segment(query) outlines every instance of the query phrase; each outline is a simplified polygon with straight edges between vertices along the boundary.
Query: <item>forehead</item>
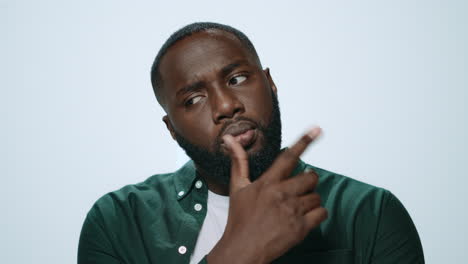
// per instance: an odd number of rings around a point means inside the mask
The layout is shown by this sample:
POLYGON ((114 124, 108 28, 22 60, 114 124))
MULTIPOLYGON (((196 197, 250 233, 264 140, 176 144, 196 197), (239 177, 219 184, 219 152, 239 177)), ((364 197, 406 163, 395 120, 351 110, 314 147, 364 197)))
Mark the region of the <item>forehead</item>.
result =
POLYGON ((248 48, 233 34, 218 30, 210 30, 195 33, 177 42, 171 46, 163 57, 160 64, 159 69, 163 85, 163 94, 173 93, 179 87, 201 79, 220 70, 224 66, 237 61, 245 61, 250 64, 254 65, 258 64, 256 58, 248 48))

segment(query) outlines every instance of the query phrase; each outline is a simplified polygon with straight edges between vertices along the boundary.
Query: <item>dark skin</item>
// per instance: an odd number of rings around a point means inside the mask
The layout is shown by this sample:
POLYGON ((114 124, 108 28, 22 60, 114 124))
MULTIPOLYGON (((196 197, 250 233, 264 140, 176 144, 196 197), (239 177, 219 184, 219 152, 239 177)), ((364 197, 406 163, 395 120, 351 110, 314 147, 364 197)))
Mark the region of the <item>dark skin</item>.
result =
MULTIPOLYGON (((253 144, 245 148, 231 135, 224 135, 222 151, 230 155, 232 164, 230 185, 220 184, 211 176, 199 171, 212 192, 230 196, 230 205, 227 224, 223 236, 208 255, 208 263, 269 263, 303 240, 310 230, 318 226, 327 216, 326 210, 320 206, 320 196, 313 191, 318 181, 317 175, 310 170, 290 179, 290 175, 307 146, 319 136, 320 128, 314 128, 300 138, 298 142, 280 154, 268 170, 255 182, 249 180, 248 155, 256 152, 264 146, 264 136, 259 132, 253 144)), ((212 143, 221 132, 222 123, 240 116, 247 117, 262 124, 268 124, 272 110, 272 94, 277 93, 277 89, 271 77, 268 69, 263 70, 255 56, 233 35, 219 30, 212 30, 194 34, 178 42, 170 48, 161 61, 160 68, 163 84, 160 94, 162 104, 167 114, 163 120, 174 139, 176 131, 190 141, 214 152, 212 143)))
MULTIPOLYGON (((272 107, 271 95, 277 91, 268 69, 263 70, 255 57, 233 36, 216 32, 201 32, 180 41, 170 48, 163 58, 160 65, 160 71, 163 81, 163 85, 160 97, 167 115, 162 118, 174 139, 174 129, 189 141, 213 152, 212 143, 221 132, 222 125, 226 120, 236 118, 239 114, 267 125, 270 119, 272 107), (184 88, 189 91, 182 92, 184 88)), ((219 184, 202 171, 198 171, 206 181, 210 190, 221 195, 229 195, 228 187, 219 184)), ((252 153, 263 147, 263 135, 258 133, 256 142, 246 151, 252 153)))

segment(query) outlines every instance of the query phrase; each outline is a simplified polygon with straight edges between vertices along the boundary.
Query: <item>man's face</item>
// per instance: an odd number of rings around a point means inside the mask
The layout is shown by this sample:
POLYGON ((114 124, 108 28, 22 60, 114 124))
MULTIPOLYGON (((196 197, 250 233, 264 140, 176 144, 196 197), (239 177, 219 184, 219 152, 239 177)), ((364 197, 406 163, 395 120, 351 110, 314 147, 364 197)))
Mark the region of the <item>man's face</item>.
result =
POLYGON ((194 161, 199 168, 214 179, 226 184, 229 179, 230 161, 222 140, 223 135, 232 134, 248 153, 251 170, 251 178, 257 178, 271 163, 278 153, 281 145, 281 124, 275 86, 267 70, 263 70, 254 55, 233 35, 217 30, 196 33, 174 44, 163 57, 159 67, 163 85, 159 93, 167 114, 164 120, 173 137, 194 161))

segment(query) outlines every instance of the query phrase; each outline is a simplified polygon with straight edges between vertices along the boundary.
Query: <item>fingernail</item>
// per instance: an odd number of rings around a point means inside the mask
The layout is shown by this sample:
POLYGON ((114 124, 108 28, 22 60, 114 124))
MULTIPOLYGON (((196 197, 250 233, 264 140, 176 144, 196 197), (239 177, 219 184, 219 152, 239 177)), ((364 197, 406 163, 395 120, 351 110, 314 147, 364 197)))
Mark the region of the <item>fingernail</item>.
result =
POLYGON ((319 134, 320 134, 321 129, 320 127, 316 127, 314 128, 310 131, 308 132, 308 136, 313 139, 319 134))
POLYGON ((229 149, 231 142, 232 144, 231 139, 232 139, 230 135, 226 135, 222 137, 225 144, 229 149))

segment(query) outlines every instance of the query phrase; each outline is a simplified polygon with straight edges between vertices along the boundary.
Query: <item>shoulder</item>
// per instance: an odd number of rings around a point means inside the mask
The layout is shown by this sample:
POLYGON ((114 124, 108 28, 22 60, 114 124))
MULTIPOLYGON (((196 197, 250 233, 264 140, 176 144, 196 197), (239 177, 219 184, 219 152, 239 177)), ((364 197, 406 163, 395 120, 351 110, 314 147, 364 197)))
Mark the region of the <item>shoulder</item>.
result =
POLYGON ((330 171, 307 164, 305 164, 307 168, 312 168, 319 176, 319 183, 316 190, 321 196, 324 206, 337 212, 339 211, 346 215, 355 214, 364 212, 375 216, 379 215, 388 202, 396 199, 396 197, 387 189, 379 187, 330 171))
POLYGON ((154 213, 161 212, 167 207, 176 204, 180 191, 188 189, 192 184, 196 176, 195 168, 193 162, 189 161, 183 166, 175 172, 153 175, 144 181, 136 184, 127 185, 117 190, 108 193, 99 198, 88 213, 88 217, 105 218, 109 218, 118 217, 119 221, 123 219, 127 219, 129 215, 137 215, 146 214, 150 212, 154 213))
POLYGON ((319 183, 316 191, 321 195, 323 206, 329 211, 329 218, 321 226, 323 234, 336 245, 354 249, 356 258, 377 263, 424 263, 424 256, 419 236, 415 226, 408 212, 398 198, 388 190, 375 186, 329 171, 309 165, 305 165, 316 171, 319 176, 319 183))
POLYGON ((151 176, 144 181, 139 183, 126 185, 119 189, 108 193, 100 197, 94 204, 88 214, 88 217, 95 218, 102 218, 117 217, 121 214, 127 214, 124 212, 132 211, 140 207, 152 207, 156 210, 158 206, 161 206, 161 201, 171 197, 170 193, 174 193, 174 173, 166 173, 164 174, 156 174, 151 176))
POLYGON ((359 181, 346 176, 329 171, 306 164, 306 168, 312 168, 319 176, 319 182, 316 190, 322 198, 322 204, 328 211, 329 217, 321 226, 322 232, 333 244, 355 249, 356 256, 363 258, 370 257, 380 260, 375 263, 420 263, 423 258, 421 243, 416 229, 409 214, 397 197, 388 190, 359 181), (367 251, 373 249, 372 253, 367 251))
POLYGON ((318 174, 319 178, 319 187, 322 191, 333 190, 339 189, 346 192, 346 194, 353 195, 364 196, 372 194, 387 195, 389 194, 389 191, 383 188, 379 187, 357 180, 350 177, 314 166, 309 164, 305 164, 306 168, 311 168, 318 174))

